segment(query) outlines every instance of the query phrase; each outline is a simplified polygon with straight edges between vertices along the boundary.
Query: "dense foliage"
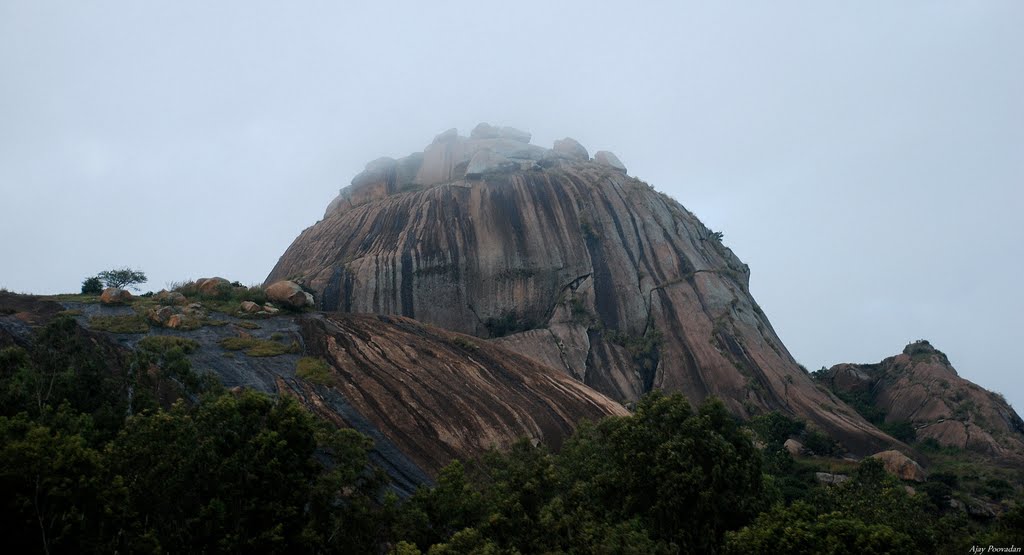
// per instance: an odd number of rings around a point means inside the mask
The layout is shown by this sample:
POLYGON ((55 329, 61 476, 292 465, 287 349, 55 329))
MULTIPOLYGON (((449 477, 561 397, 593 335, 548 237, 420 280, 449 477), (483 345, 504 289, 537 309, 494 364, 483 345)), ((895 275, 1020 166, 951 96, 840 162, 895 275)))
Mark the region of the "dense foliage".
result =
POLYGON ((93 295, 102 293, 103 288, 103 284, 99 276, 95 276, 84 278, 81 288, 81 293, 84 295, 93 295))
MULTIPOLYGON (((0 348, 0 509, 5 527, 4 546, 8 552, 415 553, 798 553, 963 553, 972 545, 1021 545, 1024 516, 1021 505, 994 522, 973 521, 950 504, 961 481, 957 475, 940 473, 912 494, 873 459, 851 466, 851 479, 837 486, 820 486, 808 461, 794 460, 782 447, 788 437, 807 437, 806 426, 777 413, 763 415, 744 426, 713 399, 695 409, 679 395, 652 394, 638 403, 634 414, 584 425, 556 452, 526 441, 479 461, 455 462, 443 470, 434 484, 399 502, 369 462, 370 440, 352 431, 334 429, 289 399, 225 390, 194 372, 185 355, 199 346, 186 338, 147 336, 133 353, 110 345, 62 317, 40 330, 31 349, 0 348)), ((985 486, 1005 500, 1020 495, 1015 485, 990 479, 985 486)))

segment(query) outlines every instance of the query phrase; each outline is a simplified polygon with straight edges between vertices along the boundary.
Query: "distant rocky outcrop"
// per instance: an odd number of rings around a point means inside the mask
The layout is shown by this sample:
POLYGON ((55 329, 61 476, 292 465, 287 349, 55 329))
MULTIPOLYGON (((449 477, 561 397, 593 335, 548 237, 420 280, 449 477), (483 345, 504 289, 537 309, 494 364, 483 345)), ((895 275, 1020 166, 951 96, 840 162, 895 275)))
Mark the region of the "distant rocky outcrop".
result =
POLYGON ((814 383, 791 356, 748 291, 749 270, 719 238, 679 203, 626 174, 624 164, 613 154, 600 150, 591 161, 582 145, 570 139, 560 140, 552 150, 528 144, 528 134, 481 124, 467 139, 452 129, 437 136, 424 151, 399 160, 373 161, 331 204, 323 220, 303 232, 284 253, 265 283, 292 278, 313 291, 322 310, 400 315, 491 341, 563 372, 621 402, 631 402, 652 389, 684 392, 694 402, 713 395, 722 398, 732 411, 744 417, 774 409, 806 419, 864 457, 898 443, 814 383))
POLYGON ((913 427, 918 440, 932 439, 942 445, 965 449, 990 456, 1020 458, 1024 462, 1024 422, 1001 395, 986 390, 960 376, 943 353, 924 340, 908 344, 903 353, 874 364, 840 364, 816 374, 817 379, 839 395, 855 403, 862 403, 878 411, 887 423, 907 422, 913 427))

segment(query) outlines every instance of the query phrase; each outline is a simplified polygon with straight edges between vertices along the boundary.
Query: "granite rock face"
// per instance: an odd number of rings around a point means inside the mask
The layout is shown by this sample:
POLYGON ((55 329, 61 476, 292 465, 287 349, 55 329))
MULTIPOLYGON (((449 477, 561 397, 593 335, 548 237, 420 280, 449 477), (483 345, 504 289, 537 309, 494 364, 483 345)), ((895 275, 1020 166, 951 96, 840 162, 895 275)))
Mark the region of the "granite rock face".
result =
POLYGON ((932 438, 942 445, 965 449, 989 456, 1024 460, 1024 421, 1002 397, 960 377, 945 355, 924 340, 909 344, 900 355, 888 358, 876 364, 840 364, 817 374, 816 378, 835 392, 867 401, 885 414, 886 423, 908 422, 914 427, 918 440, 932 438))
MULTIPOLYGON (((472 460, 492 448, 506 448, 523 436, 557 448, 581 421, 628 414, 621 405, 555 370, 488 342, 424 325, 403 317, 329 314, 302 318, 299 323, 308 353, 326 360, 346 402, 430 476, 454 459, 472 460)), ((337 420, 338 413, 324 415, 337 420)))
POLYGON ((856 454, 869 455, 899 443, 875 428, 830 393, 817 387, 793 359, 748 291, 749 269, 685 207, 627 174, 614 156, 590 161, 493 135, 491 130, 466 139, 451 131, 439 135, 424 153, 407 158, 421 164, 410 187, 400 185, 394 173, 360 202, 341 203, 294 241, 267 278, 267 283, 291 277, 313 290, 321 310, 399 315, 492 341, 567 374, 618 401, 631 402, 654 388, 682 392, 695 402, 712 395, 722 398, 734 413, 745 416, 775 409, 810 420, 856 454), (465 178, 470 159, 485 148, 521 164, 519 168, 465 178))

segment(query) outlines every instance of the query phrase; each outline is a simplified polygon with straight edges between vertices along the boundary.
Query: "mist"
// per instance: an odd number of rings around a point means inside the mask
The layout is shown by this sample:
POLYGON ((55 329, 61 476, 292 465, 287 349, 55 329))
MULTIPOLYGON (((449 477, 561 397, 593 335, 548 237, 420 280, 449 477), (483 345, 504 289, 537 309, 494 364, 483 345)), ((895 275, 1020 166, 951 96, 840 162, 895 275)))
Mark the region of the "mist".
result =
POLYGON ((0 288, 35 293, 77 292, 84 278, 116 266, 133 266, 150 276, 142 290, 159 290, 171 282, 216 275, 247 283, 261 283, 289 244, 369 160, 419 151, 439 132, 455 126, 465 135, 480 121, 526 129, 541 147, 568 135, 593 151, 611 149, 636 176, 677 199, 716 231, 752 270, 751 291, 796 359, 812 370, 840 362, 876 362, 923 337, 945 352, 962 375, 1024 407, 1024 378, 1014 346, 1024 344, 1021 244, 1024 239, 1024 72, 1022 68, 1024 5, 1019 2, 871 2, 840 6, 812 2, 738 3, 650 3, 641 8, 577 2, 483 5, 479 3, 71 2, 25 2, 0 0, 0 239, 0 288))

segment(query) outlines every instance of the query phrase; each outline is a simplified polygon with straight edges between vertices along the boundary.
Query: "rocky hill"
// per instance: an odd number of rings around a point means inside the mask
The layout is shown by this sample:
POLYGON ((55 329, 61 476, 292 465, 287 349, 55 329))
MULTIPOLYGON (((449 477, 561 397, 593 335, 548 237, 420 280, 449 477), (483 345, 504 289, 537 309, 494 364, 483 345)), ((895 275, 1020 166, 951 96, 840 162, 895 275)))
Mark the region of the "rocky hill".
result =
POLYGON ((572 139, 558 140, 550 150, 529 143, 529 133, 481 124, 466 138, 451 130, 440 135, 422 152, 400 159, 373 160, 331 204, 320 222, 302 232, 284 254, 266 280, 295 279, 313 291, 321 310, 399 315, 489 340, 564 373, 625 404, 656 388, 682 392, 695 401, 713 395, 722 398, 734 413, 744 416, 775 409, 807 419, 856 453, 868 455, 896 443, 828 392, 816 386, 789 353, 748 291, 749 269, 721 241, 721 235, 710 230, 680 204, 630 175, 615 155, 601 151, 591 158, 584 147, 572 139))
POLYGON ((174 337, 196 342, 187 358, 199 374, 213 374, 226 388, 243 387, 271 394, 292 395, 314 412, 339 425, 356 429, 374 439, 373 461, 387 472, 396 488, 406 494, 433 477, 440 468, 455 459, 473 460, 490 448, 503 448, 524 437, 556 447, 583 421, 628 413, 621 405, 561 373, 501 347, 399 317, 385 316, 280 312, 276 314, 247 315, 238 312, 238 303, 206 298, 181 299, 203 305, 200 323, 187 329, 171 329, 140 315, 156 315, 163 306, 152 298, 136 298, 125 304, 112 305, 74 300, 59 302, 0 292, 0 348, 14 344, 31 350, 34 331, 62 313, 73 316, 90 339, 109 353, 108 364, 113 373, 145 339, 155 337, 174 337), (232 306, 228 313, 213 311, 211 306, 232 306), (119 323, 130 323, 132 327, 111 327, 119 323))
POLYGON ((816 379, 853 404, 873 412, 875 417, 888 424, 909 423, 919 440, 933 439, 941 445, 962 449, 1000 458, 1014 458, 1024 461, 1024 422, 1001 395, 989 391, 959 376, 945 355, 926 341, 922 340, 908 345, 901 354, 886 359, 876 364, 840 364, 816 374, 816 379))

